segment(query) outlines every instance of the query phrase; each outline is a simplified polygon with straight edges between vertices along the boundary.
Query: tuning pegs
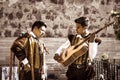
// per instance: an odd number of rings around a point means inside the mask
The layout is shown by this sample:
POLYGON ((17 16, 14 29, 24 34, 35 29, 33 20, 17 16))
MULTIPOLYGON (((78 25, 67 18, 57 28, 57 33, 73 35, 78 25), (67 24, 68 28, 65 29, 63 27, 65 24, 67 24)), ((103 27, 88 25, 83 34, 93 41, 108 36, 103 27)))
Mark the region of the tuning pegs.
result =
POLYGON ((115 16, 119 16, 120 18, 120 12, 119 12, 112 10, 111 12, 111 16, 114 17, 115 16))

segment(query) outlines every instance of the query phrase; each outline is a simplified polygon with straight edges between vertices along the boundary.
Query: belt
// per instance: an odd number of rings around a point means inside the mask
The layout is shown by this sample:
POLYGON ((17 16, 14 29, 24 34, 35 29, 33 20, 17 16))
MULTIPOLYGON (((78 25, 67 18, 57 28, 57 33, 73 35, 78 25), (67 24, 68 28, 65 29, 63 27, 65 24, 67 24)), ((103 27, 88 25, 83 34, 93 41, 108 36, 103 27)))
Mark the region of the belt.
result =
POLYGON ((85 65, 83 64, 71 64, 70 67, 77 68, 77 69, 84 68, 85 68, 85 65))

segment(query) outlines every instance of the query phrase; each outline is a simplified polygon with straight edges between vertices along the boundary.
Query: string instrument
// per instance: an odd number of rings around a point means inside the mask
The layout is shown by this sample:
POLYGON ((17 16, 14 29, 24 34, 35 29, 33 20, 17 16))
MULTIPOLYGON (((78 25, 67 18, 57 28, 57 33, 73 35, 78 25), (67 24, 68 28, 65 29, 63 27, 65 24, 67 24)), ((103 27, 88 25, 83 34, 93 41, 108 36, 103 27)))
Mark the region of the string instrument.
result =
POLYGON ((88 46, 84 45, 85 42, 89 40, 90 36, 90 35, 99 33, 101 31, 114 23, 115 22, 112 22, 108 24, 96 31, 92 33, 84 39, 82 39, 76 44, 72 46, 70 46, 62 52, 61 56, 62 60, 57 62, 61 63, 63 66, 68 66, 72 63, 79 57, 86 53, 88 50, 88 46))

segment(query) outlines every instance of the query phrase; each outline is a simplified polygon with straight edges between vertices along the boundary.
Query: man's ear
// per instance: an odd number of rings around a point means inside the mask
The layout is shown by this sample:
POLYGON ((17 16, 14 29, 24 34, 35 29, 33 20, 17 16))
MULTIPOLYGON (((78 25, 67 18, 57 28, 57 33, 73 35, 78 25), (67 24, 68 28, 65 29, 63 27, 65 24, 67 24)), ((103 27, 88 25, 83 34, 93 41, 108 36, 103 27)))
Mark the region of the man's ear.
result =
POLYGON ((44 26, 42 26, 41 29, 42 31, 46 31, 46 27, 44 26))

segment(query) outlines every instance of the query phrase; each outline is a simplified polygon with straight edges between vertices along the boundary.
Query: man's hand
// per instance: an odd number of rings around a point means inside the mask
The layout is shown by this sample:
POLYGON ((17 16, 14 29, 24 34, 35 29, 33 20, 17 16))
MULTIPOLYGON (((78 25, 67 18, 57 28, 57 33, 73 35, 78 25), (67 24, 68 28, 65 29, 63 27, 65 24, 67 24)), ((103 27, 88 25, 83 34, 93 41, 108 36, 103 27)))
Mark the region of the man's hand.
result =
POLYGON ((89 42, 94 42, 95 40, 95 34, 90 34, 90 37, 89 42))
POLYGON ((29 65, 28 63, 24 65, 24 70, 28 72, 29 71, 31 70, 30 63, 29 65))
POLYGON ((62 60, 61 56, 60 56, 57 54, 55 54, 54 57, 55 60, 59 62, 62 60))
POLYGON ((99 44, 98 45, 102 42, 102 40, 98 38, 95 38, 95 42, 99 44))

